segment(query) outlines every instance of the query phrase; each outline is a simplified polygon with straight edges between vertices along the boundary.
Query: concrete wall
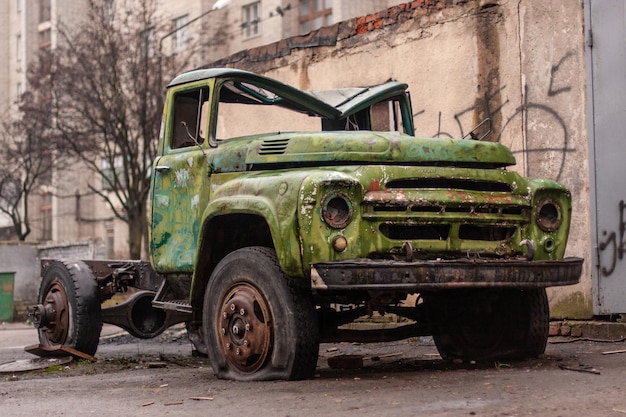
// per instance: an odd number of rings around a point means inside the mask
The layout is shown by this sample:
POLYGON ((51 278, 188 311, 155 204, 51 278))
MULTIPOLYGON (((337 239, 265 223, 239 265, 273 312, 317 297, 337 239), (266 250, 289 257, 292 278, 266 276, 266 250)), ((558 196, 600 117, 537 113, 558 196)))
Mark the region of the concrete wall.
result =
MULTIPOLYGON (((76 260, 85 259, 95 259, 96 249, 93 241, 87 241, 83 242, 77 242, 57 243, 39 246, 37 255, 39 259, 72 259, 76 260)), ((38 267, 38 275, 39 273, 39 264, 38 267)))
POLYGON ((39 271, 40 267, 37 255, 37 246, 33 244, 23 243, 4 243, 0 242, 0 272, 5 273, 15 273, 13 293, 13 321, 26 321, 26 310, 28 306, 33 304, 37 300, 37 296, 39 284, 39 271))
POLYGON ((0 242, 0 272, 5 273, 15 272, 14 291, 14 300, 31 299, 36 298, 39 284, 38 281, 40 267, 37 257, 37 245, 25 243, 4 243, 0 242))
MULTIPOLYGON (((588 153, 585 125, 585 59, 582 3, 569 0, 472 1, 452 0, 442 1, 419 0, 399 5, 382 12, 347 21, 307 36, 295 37, 262 47, 243 51, 212 64, 230 66, 259 72, 303 89, 321 89, 334 87, 371 85, 392 79, 407 82, 410 86, 417 136, 461 137, 488 116, 493 120, 493 131, 486 140, 499 141, 514 150, 518 164, 515 169, 524 175, 557 180, 566 185, 573 193, 573 222, 567 255, 591 259, 590 238, 588 153)), ((591 265, 587 260, 580 285, 551 289, 549 294, 553 315, 557 317, 586 318, 592 316, 592 294, 591 265)))
POLYGON ((36 304, 37 300, 40 282, 40 260, 49 258, 60 259, 94 259, 95 250, 94 243, 90 241, 85 242, 59 243, 52 245, 40 245, 36 243, 14 242, 0 242, 0 273, 15 273, 13 294, 14 302, 14 321, 25 321, 28 307, 36 304))

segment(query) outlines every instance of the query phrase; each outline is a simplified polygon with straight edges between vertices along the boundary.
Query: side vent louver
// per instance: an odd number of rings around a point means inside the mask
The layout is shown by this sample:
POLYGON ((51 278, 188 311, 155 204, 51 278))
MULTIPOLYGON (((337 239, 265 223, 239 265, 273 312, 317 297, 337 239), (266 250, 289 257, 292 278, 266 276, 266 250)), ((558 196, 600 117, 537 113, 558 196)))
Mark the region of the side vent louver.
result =
POLYGON ((258 151, 259 155, 280 155, 284 153, 286 149, 289 142, 289 138, 282 138, 280 139, 273 139, 265 140, 261 145, 258 151))

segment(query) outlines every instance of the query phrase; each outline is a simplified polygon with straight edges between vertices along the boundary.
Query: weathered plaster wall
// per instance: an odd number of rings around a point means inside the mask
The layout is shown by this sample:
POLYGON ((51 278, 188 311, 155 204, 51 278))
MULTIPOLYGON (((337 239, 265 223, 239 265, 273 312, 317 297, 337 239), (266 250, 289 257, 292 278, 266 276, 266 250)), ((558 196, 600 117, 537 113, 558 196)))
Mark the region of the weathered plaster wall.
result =
POLYGON ((15 273, 14 290, 13 288, 14 300, 19 300, 26 299, 35 300, 39 284, 37 280, 39 276, 39 264, 37 261, 37 248, 36 244, 8 242, 0 242, 0 272, 5 273, 15 273))
MULTIPOLYGON (((391 8, 383 12, 344 22, 307 36, 295 37, 262 47, 244 51, 212 64, 236 67, 266 74, 303 89, 320 89, 344 86, 370 85, 391 79, 407 82, 410 87, 416 128, 418 136, 462 137, 487 116, 491 118, 493 131, 485 140, 498 141, 510 147, 515 153, 518 163, 515 169, 526 175, 560 181, 572 190, 574 211, 568 255, 590 258, 589 183, 587 141, 585 127, 585 71, 582 3, 569 0, 496 0, 452 1, 419 0, 391 8)), ((553 315, 580 318, 591 317, 591 267, 587 261, 580 285, 549 290, 553 315)))
POLYGON ((36 242, 0 242, 0 273, 14 273, 14 284, 13 288, 14 310, 13 321, 26 321, 28 308, 37 304, 37 300, 40 282, 40 259, 93 259, 95 251, 94 242, 90 241, 83 242, 71 242, 42 245, 36 242))
POLYGON ((521 1, 519 8, 520 44, 522 88, 522 101, 517 105, 525 109, 522 122, 524 153, 527 175, 547 177, 562 182, 571 190, 573 198, 572 230, 569 242, 568 255, 584 256, 586 261, 580 286, 549 291, 553 315, 564 317, 588 317, 592 315, 592 270, 588 146, 586 130, 585 63, 583 10, 582 2, 561 0, 548 2, 536 1, 521 1))

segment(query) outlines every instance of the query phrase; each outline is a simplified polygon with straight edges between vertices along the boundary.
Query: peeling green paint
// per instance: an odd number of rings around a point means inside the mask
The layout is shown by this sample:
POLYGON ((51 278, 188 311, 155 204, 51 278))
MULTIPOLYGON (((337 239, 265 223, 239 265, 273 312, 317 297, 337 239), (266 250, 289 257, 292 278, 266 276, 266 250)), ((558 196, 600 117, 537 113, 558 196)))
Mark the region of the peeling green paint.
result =
MULTIPOLYGON (((173 276, 193 275, 193 287, 201 289, 208 276, 196 268, 199 262, 210 266, 220 259, 203 259, 240 244, 227 241, 230 236, 214 236, 215 242, 202 235, 213 225, 228 224, 229 218, 260 219, 271 235, 258 240, 274 245, 282 271, 291 276, 309 278, 312 264, 355 259, 503 259, 559 260, 564 256, 571 213, 571 195, 561 184, 545 180, 530 180, 506 169, 516 163, 511 151, 498 143, 442 138, 421 138, 397 132, 373 132, 366 129, 258 134, 219 141, 212 136, 198 139, 186 133, 197 142, 180 147, 170 144, 174 126, 176 94, 209 90, 208 101, 191 109, 207 108, 208 114, 190 120, 206 120, 207 125, 195 131, 215 132, 219 103, 217 91, 226 79, 236 87, 227 94, 227 102, 267 101, 263 105, 276 104, 341 125, 349 117, 388 96, 369 93, 356 103, 349 102, 336 108, 310 95, 271 80, 238 71, 224 70, 205 70, 177 78, 169 87, 160 155, 154 166, 151 215, 151 260, 156 271, 173 276), (559 205, 559 226, 552 228, 537 223, 534 207, 545 198, 559 205), (258 83, 257 88, 237 97, 236 82, 258 83), (276 96, 264 96, 264 89, 271 87, 276 96)), ((402 97, 402 121, 411 120, 410 102, 402 97)), ((246 224, 236 224, 242 234, 247 233, 246 224)), ((386 86, 398 95, 398 84, 386 86)), ((404 130, 412 133, 412 125, 407 122, 404 130)))
POLYGON ((190 177, 189 170, 185 169, 180 169, 175 171, 175 186, 179 188, 186 188, 188 185, 189 179, 190 177))
POLYGON ((168 170, 154 173, 153 188, 153 203, 151 213, 150 237, 151 241, 151 257, 154 268, 160 272, 192 272, 195 262, 195 255, 199 233, 200 211, 206 203, 207 192, 204 180, 207 167, 203 154, 199 149, 192 149, 191 152, 174 152, 160 157, 155 166, 167 166, 168 170))

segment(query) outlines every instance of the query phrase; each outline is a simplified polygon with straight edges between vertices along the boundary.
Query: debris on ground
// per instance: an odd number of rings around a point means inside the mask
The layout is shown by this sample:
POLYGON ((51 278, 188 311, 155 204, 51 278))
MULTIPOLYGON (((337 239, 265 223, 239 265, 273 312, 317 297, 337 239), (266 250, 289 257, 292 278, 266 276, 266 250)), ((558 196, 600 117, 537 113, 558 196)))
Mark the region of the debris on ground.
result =
POLYGON ((339 355, 337 356, 330 357, 326 360, 328 361, 328 366, 332 369, 359 369, 363 367, 363 355, 339 355))
POLYGON ((606 351, 601 353, 604 355, 615 354, 622 353, 626 353, 626 349, 619 349, 621 350, 606 351))
POLYGON ((25 346, 24 351, 44 358, 53 357, 63 357, 70 356, 76 359, 83 359, 92 362, 96 362, 97 358, 93 356, 77 350, 65 345, 48 346, 40 344, 25 346))
POLYGON ((594 368, 590 366, 584 364, 572 365, 562 364, 557 365, 560 369, 578 372, 590 373, 595 374, 600 376, 601 372, 594 368))

